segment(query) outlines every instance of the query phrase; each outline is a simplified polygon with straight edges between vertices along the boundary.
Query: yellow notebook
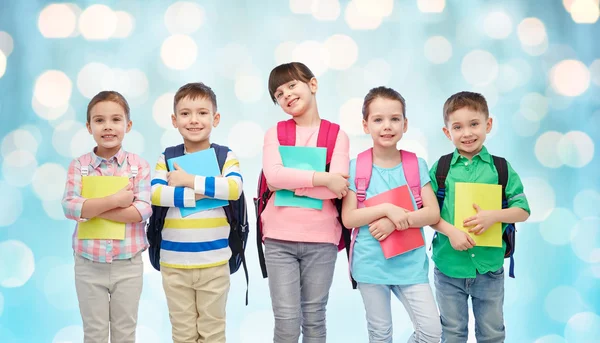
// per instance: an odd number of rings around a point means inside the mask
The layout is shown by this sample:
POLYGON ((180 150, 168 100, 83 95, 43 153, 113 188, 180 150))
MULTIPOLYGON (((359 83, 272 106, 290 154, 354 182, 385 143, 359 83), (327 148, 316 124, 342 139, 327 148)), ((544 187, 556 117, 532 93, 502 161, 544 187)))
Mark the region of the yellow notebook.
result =
POLYGON ((500 210, 502 207, 502 189, 501 185, 493 184, 469 183, 455 183, 455 227, 469 234, 474 240, 478 246, 497 247, 502 247, 502 224, 498 222, 489 227, 482 235, 476 235, 467 231, 471 228, 463 228, 463 221, 468 218, 475 215, 477 211, 473 208, 473 204, 477 204, 482 210, 500 210))
MULTIPOLYGON (((93 218, 89 220, 78 224, 78 239, 108 239, 123 240, 125 237, 125 223, 116 222, 101 218, 93 218)), ((82 196, 88 199, 105 197, 116 193, 123 188, 129 183, 129 178, 125 176, 121 177, 113 176, 82 176, 82 196)))

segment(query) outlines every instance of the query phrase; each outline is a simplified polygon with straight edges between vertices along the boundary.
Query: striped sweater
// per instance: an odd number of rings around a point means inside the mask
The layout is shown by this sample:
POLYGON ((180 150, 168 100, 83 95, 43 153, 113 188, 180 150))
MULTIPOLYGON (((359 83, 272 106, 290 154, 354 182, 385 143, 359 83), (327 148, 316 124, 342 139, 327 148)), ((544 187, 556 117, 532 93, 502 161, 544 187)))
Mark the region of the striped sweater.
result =
POLYGON ((183 218, 178 207, 195 207, 195 194, 201 194, 212 198, 226 200, 237 200, 242 192, 242 177, 240 173, 239 161, 230 149, 220 177, 207 177, 195 175, 195 188, 167 186, 167 170, 164 153, 160 156, 155 168, 155 174, 151 183, 152 193, 151 200, 153 205, 169 207, 162 232, 161 256, 160 264, 167 267, 188 269, 195 268, 206 268, 226 264, 231 256, 231 251, 228 244, 230 228, 223 208, 211 209, 194 213, 183 218))

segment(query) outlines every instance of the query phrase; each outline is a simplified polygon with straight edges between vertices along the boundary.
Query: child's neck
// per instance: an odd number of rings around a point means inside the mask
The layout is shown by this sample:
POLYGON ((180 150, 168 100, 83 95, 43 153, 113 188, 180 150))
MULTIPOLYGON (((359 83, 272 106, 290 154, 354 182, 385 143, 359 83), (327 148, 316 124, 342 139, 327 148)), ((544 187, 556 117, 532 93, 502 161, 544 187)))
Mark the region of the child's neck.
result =
POLYGON ((120 149, 121 149, 122 145, 118 145, 118 146, 111 148, 107 149, 100 146, 98 146, 94 149, 94 153, 98 156, 102 158, 107 160, 111 158, 117 154, 120 149))
POLYGON ((380 167, 385 168, 391 168, 397 165, 402 161, 401 156, 398 150, 395 146, 385 147, 374 145, 373 150, 373 163, 380 167))
POLYGON ((482 151, 483 147, 482 145, 477 151, 469 152, 462 151, 460 150, 458 151, 460 155, 466 158, 470 161, 472 161, 473 157, 477 155, 482 151))
POLYGON ((317 109, 315 105, 304 112, 304 113, 298 116, 293 117, 294 121, 295 121, 297 126, 306 127, 312 127, 317 126, 319 125, 321 120, 317 109))
POLYGON ((199 142, 193 142, 185 141, 184 139, 184 143, 185 151, 188 153, 192 153, 196 152, 210 148, 210 141, 211 140, 207 139, 199 142))

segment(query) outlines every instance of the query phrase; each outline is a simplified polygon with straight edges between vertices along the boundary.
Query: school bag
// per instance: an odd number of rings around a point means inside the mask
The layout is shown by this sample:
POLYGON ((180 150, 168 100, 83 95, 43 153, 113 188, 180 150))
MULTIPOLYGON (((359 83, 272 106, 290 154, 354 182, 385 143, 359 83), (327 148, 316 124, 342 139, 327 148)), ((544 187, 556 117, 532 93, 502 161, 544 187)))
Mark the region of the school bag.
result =
MULTIPOLYGON (((257 248, 259 257, 259 261, 263 278, 268 278, 263 247, 263 240, 261 215, 265 209, 268 202, 273 193, 269 190, 267 181, 262 171, 258 183, 257 192, 257 196, 254 200, 257 224, 257 248)), ((323 147, 327 149, 326 158, 326 171, 329 171, 332 155, 340 128, 338 124, 332 123, 321 118, 317 141, 317 147, 323 147)), ((294 146, 296 139, 296 122, 291 118, 290 120, 278 122, 277 127, 277 132, 279 144, 283 146, 294 146)), ((350 238, 350 232, 344 226, 341 220, 341 213, 342 199, 332 199, 338 213, 338 219, 342 226, 342 236, 338 245, 338 252, 345 248, 349 258, 350 238)))
MULTIPOLYGON (((248 293, 249 277, 244 253, 246 246, 249 230, 247 215, 247 206, 243 192, 238 200, 230 200, 228 205, 223 207, 230 227, 229 239, 228 240, 232 255, 229 261, 230 275, 239 270, 240 266, 243 266, 244 271, 247 284, 246 297, 246 306, 248 303, 248 293)), ((156 270, 160 270, 160 253, 162 237, 161 232, 163 228, 166 215, 169 208, 160 206, 152 205, 152 209, 153 213, 149 220, 147 228, 147 236, 149 244, 148 250, 151 264, 156 270)), ((222 172, 230 148, 212 143, 210 148, 214 148, 219 166, 222 172)), ((184 155, 184 144, 166 148, 165 150, 165 162, 168 171, 168 165, 167 161, 172 158, 184 155)))
MULTIPOLYGON (((358 155, 356 161, 355 185, 356 189, 357 207, 363 208, 372 173, 373 163, 373 149, 369 148, 358 155)), ((409 188, 415 200, 418 209, 422 208, 421 187, 420 174, 417 155, 413 153, 405 150, 399 150, 401 156, 402 164, 402 168, 409 188)), ((360 228, 357 227, 352 229, 349 257, 349 273, 353 286, 357 285, 351 275, 352 255, 356 237, 360 228)))
MULTIPOLYGON (((441 211, 444 201, 446 193, 446 188, 445 183, 450 167, 453 153, 451 153, 441 157, 438 162, 436 173, 436 177, 438 188, 436 195, 439 205, 441 211)), ((514 223, 507 223, 507 226, 503 233, 502 238, 506 245, 504 257, 510 259, 509 276, 514 279, 514 258, 516 231, 516 227, 514 223)), ((492 156, 494 164, 498 174, 498 184, 502 186, 502 209, 508 208, 508 204, 506 196, 506 188, 508 180, 508 168, 506 159, 496 156, 492 156)))

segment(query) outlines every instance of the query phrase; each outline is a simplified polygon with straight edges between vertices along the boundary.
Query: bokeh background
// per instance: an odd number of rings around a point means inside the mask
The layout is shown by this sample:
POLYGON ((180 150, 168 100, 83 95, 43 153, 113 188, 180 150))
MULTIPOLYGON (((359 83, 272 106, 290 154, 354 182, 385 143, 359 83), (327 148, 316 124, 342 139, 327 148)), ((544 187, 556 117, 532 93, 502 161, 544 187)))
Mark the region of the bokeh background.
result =
MULTIPOLYGON (((83 335, 74 284, 71 236, 75 223, 64 219, 60 203, 69 161, 95 146, 85 127, 85 109, 90 98, 102 89, 120 90, 129 100, 134 124, 123 145, 154 164, 164 147, 181 142, 177 132, 170 124, 174 91, 185 82, 203 81, 215 89, 222 118, 212 140, 230 146, 240 158, 247 201, 255 195, 264 131, 287 116, 269 101, 267 75, 278 64, 294 60, 305 62, 319 78, 318 105, 321 117, 339 122, 351 138, 351 158, 370 145, 370 138, 362 133, 360 107, 369 88, 387 84, 405 96, 410 129, 399 145, 416 152, 430 164, 453 147, 442 133, 442 104, 449 95, 460 90, 477 90, 487 97, 495 124, 486 144, 492 153, 507 157, 522 178, 533 212, 527 223, 518 225, 516 279, 506 279, 505 317, 508 342, 560 343, 565 342, 600 342, 600 184, 597 146, 600 135, 600 32, 598 0, 460 1, 428 0, 313 0, 265 1, 217 0, 180 2, 123 0, 62 2, 2 0, 0 8, 0 342, 82 342, 83 335)), ((244 306, 245 281, 241 272, 233 276, 228 306, 227 341, 249 343, 272 341, 272 317, 267 283, 259 273, 253 227, 247 254, 251 272, 250 305, 244 306)), ((346 257, 340 254, 328 309, 328 342, 367 342, 367 333, 361 296, 348 285, 346 257)), ((170 325, 160 274, 152 269, 145 254, 144 286, 139 312, 138 343, 170 342, 170 325)), ((413 328, 399 300, 393 300, 395 342, 405 342, 413 328)), ((473 322, 469 340, 474 342, 473 322)))

